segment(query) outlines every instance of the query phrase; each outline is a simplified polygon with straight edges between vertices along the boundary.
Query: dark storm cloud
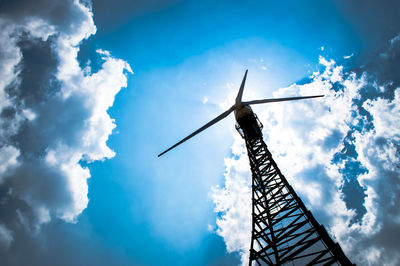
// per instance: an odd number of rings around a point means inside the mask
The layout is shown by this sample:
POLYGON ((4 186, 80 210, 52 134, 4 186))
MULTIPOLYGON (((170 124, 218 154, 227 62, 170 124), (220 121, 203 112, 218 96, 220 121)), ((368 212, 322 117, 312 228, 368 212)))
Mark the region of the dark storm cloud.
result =
POLYGON ((21 0, 4 0, 0 2, 0 15, 3 17, 22 20, 28 15, 33 15, 38 16, 42 18, 48 19, 53 19, 58 22, 67 21, 71 19, 69 13, 73 11, 71 1, 63 1, 41 0, 37 1, 21 0))
MULTIPOLYGON (((90 2, 41 0, 43 1, 0 1, 0 26, 3 30, 0 35, 0 56, 2 63, 0 70, 0 133, 2 137, 0 141, 0 249, 3 256, 11 249, 14 255, 20 255, 44 240, 39 238, 41 226, 55 218, 74 223, 78 215, 87 207, 87 180, 90 176, 89 170, 81 165, 81 161, 91 161, 113 157, 113 152, 104 144, 115 125, 106 112, 120 88, 126 86, 125 70, 130 71, 129 65, 121 60, 111 58, 107 52, 99 51, 102 64, 96 73, 81 69, 76 59, 79 43, 95 32, 90 6, 90 2), (114 84, 111 89, 107 84, 114 84)), ((29 259, 20 261, 10 255, 5 261, 11 265, 30 264, 29 259)), ((33 264, 41 265, 41 259, 33 264)))
MULTIPOLYGON (((6 114, 13 107, 12 115, 2 115, 4 120, 15 120, 15 115, 19 113, 24 109, 28 109, 34 113, 36 117, 31 121, 26 119, 20 123, 18 132, 7 141, 20 151, 20 166, 6 174, 6 182, 0 185, 5 192, 8 188, 12 188, 12 193, 7 198, 24 199, 28 205, 23 208, 18 208, 19 212, 15 211, 15 206, 6 204, 0 207, 0 212, 17 217, 24 214, 29 227, 34 227, 38 220, 37 213, 26 213, 26 209, 30 207, 34 208, 40 206, 60 213, 73 203, 68 186, 68 177, 56 167, 49 166, 44 159, 48 150, 56 147, 61 142, 70 147, 79 145, 78 140, 82 138, 84 122, 90 115, 88 109, 84 107, 84 98, 72 96, 64 100, 59 95, 61 86, 54 75, 58 64, 56 56, 52 51, 51 40, 43 41, 39 39, 30 40, 25 38, 18 43, 21 50, 23 59, 17 67, 20 71, 18 77, 20 81, 6 89, 13 105, 5 110, 6 114)), ((18 223, 12 223, 10 228, 18 223)))
POLYGON ((8 88, 8 93, 13 102, 15 108, 20 109, 27 108, 38 116, 34 121, 24 121, 21 125, 18 133, 12 137, 12 143, 19 147, 25 157, 33 156, 38 157, 43 156, 48 147, 54 147, 61 138, 70 147, 76 140, 81 138, 82 133, 80 129, 84 127, 84 122, 90 115, 89 110, 84 107, 84 103, 85 99, 77 96, 72 96, 66 99, 59 97, 60 89, 61 85, 55 76, 57 70, 58 60, 51 47, 52 40, 42 41, 37 39, 31 40, 24 39, 18 43, 21 49, 23 60, 17 67, 20 69, 20 81, 18 84, 8 88))
POLYGON ((10 20, 17 23, 24 23, 30 18, 38 18, 46 21, 49 25, 53 25, 57 27, 57 31, 61 31, 71 33, 79 27, 79 24, 83 21, 87 19, 87 14, 75 5, 74 2, 80 2, 90 7, 91 3, 90 1, 69 0, 65 1, 61 0, 40 0, 36 1, 24 0, 4 0, 0 2, 0 17, 10 20))
MULTIPOLYGON (((34 228, 42 222, 47 222, 49 218, 46 210, 52 210, 62 212, 72 201, 67 182, 67 177, 55 166, 51 168, 45 160, 46 152, 50 149, 55 148, 56 144, 62 142, 68 145, 73 143, 73 139, 79 139, 75 132, 82 133, 79 129, 88 115, 88 110, 84 110, 83 105, 84 100, 76 97, 71 97, 65 100, 60 96, 60 85, 55 75, 59 64, 55 45, 56 37, 33 37, 41 32, 32 32, 30 28, 23 23, 30 18, 31 22, 39 19, 44 27, 53 27, 55 23, 69 25, 75 18, 71 17, 73 6, 72 1, 2 1, 1 6, 1 17, 6 25, 14 26, 19 29, 11 33, 9 38, 10 45, 15 45, 19 51, 22 59, 15 67, 15 80, 3 89, 9 104, 1 111, 2 124, 6 126, 14 123, 17 131, 3 134, 10 137, 3 140, 4 144, 14 147, 19 151, 19 166, 3 174, 5 182, 1 184, 2 197, 6 198, 5 202, 19 202, 19 208, 12 204, 3 204, 0 209, 3 216, 14 216, 13 221, 17 219, 28 228, 34 228), (30 113, 32 117, 24 119, 24 111, 30 113)), ((6 224, 15 231, 18 227, 18 223, 6 224)), ((3 127, 3 131, 8 131, 8 127, 3 127)))

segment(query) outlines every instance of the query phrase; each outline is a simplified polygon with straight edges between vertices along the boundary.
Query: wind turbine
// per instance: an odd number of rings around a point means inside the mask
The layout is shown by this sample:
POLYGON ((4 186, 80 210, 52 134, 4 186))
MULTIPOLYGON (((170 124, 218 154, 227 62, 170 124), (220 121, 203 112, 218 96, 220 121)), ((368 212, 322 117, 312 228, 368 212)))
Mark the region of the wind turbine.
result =
POLYGON ((281 172, 263 140, 262 133, 262 125, 250 106, 258 104, 299 100, 323 97, 323 95, 267 99, 248 101, 242 101, 242 97, 248 70, 246 70, 234 104, 227 110, 200 128, 178 142, 158 155, 159 157, 223 119, 233 112, 237 123, 237 129, 245 141, 250 163, 252 175, 252 230, 249 265, 282 265, 290 263, 300 265, 353 265, 345 255, 338 243, 334 243, 324 228, 315 219, 311 213, 305 206, 281 172))
POLYGON ((248 101, 242 102, 242 97, 247 75, 248 70, 246 70, 238 93, 234 104, 227 110, 203 126, 158 155, 159 157, 186 141, 213 125, 225 118, 230 114, 234 112, 236 120, 243 130, 247 131, 252 136, 258 135, 261 132, 258 132, 258 126, 253 112, 250 105, 277 102, 299 100, 313 98, 321 97, 325 96, 323 95, 296 97, 282 98, 268 99, 248 101))

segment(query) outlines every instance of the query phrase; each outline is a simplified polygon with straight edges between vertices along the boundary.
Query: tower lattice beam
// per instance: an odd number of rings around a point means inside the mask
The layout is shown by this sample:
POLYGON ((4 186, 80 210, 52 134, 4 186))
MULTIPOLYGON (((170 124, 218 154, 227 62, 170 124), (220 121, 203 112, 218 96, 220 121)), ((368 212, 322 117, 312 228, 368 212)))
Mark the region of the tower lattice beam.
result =
POLYGON ((237 129, 245 140, 252 173, 252 227, 249 265, 353 265, 343 252, 340 246, 332 240, 323 226, 318 223, 288 182, 279 169, 264 141, 261 132, 262 126, 255 115, 258 125, 258 134, 249 135, 237 125, 237 129))

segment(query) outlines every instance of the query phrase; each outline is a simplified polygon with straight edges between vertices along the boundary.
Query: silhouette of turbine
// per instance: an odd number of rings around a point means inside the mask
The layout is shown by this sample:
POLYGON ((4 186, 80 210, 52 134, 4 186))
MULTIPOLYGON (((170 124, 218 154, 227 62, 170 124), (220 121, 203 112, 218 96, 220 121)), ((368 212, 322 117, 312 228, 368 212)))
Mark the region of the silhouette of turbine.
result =
POLYGON ((248 101, 241 101, 248 71, 246 70, 234 104, 227 110, 177 143, 158 155, 159 157, 221 120, 227 117, 230 113, 234 112, 237 123, 236 128, 245 141, 252 174, 252 226, 249 265, 283 265, 287 264, 296 265, 353 265, 343 252, 339 244, 333 242, 323 226, 318 223, 288 182, 279 169, 262 137, 262 125, 250 106, 256 104, 289 101, 323 97, 324 95, 267 99, 248 101))

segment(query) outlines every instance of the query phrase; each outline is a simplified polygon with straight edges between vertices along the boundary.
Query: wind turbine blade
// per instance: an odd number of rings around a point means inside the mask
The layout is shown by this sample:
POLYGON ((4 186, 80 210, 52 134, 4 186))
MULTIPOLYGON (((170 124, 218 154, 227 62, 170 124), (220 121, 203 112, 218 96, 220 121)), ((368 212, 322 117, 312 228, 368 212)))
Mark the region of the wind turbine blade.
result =
POLYGON ((297 97, 279 98, 271 99, 255 100, 251 101, 243 102, 243 104, 248 105, 256 104, 269 103, 276 102, 289 101, 298 100, 307 99, 311 98, 324 97, 324 95, 316 95, 314 96, 309 96, 297 97))
POLYGON ((232 106, 232 107, 220 115, 203 126, 180 141, 166 150, 159 154, 158 157, 162 156, 162 155, 171 150, 182 143, 196 135, 202 131, 213 125, 226 117, 234 110, 234 106, 232 106))
POLYGON ((235 101, 237 104, 241 102, 242 97, 245 84, 248 70, 246 70, 238 93, 235 101))

